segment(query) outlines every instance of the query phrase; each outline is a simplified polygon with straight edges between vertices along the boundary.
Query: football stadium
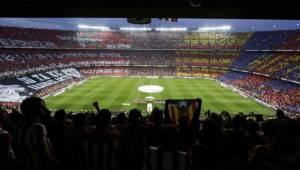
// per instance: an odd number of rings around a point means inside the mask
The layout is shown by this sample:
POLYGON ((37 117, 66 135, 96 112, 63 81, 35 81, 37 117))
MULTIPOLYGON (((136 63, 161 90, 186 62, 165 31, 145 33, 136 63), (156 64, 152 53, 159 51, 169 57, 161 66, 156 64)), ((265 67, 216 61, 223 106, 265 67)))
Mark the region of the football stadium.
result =
POLYGON ((209 110, 213 112, 227 111, 231 114, 252 112, 269 116, 275 115, 274 110, 281 109, 292 115, 300 114, 299 95, 299 67, 298 38, 297 21, 286 21, 283 26, 294 23, 294 27, 281 30, 276 29, 276 21, 260 21, 255 27, 251 25, 251 20, 223 20, 180 19, 170 27, 170 22, 159 19, 152 19, 152 23, 147 26, 135 27, 127 23, 126 19, 78 19, 23 19, 22 22, 31 22, 37 25, 56 23, 86 21, 101 24, 95 25, 79 24, 69 30, 61 30, 52 25, 52 29, 38 28, 12 27, 19 19, 2 21, 9 26, 2 26, 1 44, 2 48, 1 77, 1 102, 3 106, 10 107, 18 106, 22 100, 29 96, 38 96, 44 98, 50 110, 64 109, 75 112, 95 110, 91 103, 98 101, 101 107, 112 109, 116 111, 128 111, 133 108, 140 108, 144 115, 148 114, 146 107, 147 103, 145 97, 153 96, 152 108, 156 107, 163 108, 165 99, 190 99, 201 98, 203 103, 201 110, 202 114, 209 110), (139 86, 156 85, 163 89, 157 92, 150 89, 141 92, 139 86), (271 31, 255 31, 263 28, 264 22, 270 23, 271 31), (252 27, 245 30, 237 27, 239 23, 246 24, 252 27), (215 27, 201 26, 201 22, 210 25, 220 25, 215 27), (226 23, 231 22, 236 24, 236 28, 226 23), (108 26, 103 24, 109 20, 112 24, 108 26))
POLYGON ((144 18, 140 19, 116 18, 0 18, 0 141, 1 146, 0 168, 32 170, 58 170, 62 169, 83 170, 189 170, 273 169, 286 169, 293 170, 299 168, 300 90, 300 20, 209 19, 173 18, 144 18))

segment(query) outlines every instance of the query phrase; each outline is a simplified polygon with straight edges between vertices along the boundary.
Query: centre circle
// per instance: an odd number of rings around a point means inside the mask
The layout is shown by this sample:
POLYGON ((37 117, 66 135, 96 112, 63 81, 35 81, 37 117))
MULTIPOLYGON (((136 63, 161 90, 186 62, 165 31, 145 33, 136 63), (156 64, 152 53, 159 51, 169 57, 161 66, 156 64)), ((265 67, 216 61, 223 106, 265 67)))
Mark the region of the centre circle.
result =
POLYGON ((165 89, 161 86, 157 85, 143 85, 138 87, 138 91, 146 93, 158 93, 163 91, 165 89))

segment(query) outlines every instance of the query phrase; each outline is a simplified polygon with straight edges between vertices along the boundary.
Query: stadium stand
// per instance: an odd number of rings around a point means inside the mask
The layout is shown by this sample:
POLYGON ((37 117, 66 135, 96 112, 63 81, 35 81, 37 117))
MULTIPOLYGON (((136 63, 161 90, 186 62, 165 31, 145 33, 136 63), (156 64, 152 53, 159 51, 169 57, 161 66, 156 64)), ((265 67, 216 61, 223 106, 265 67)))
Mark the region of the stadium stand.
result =
POLYGON ((219 80, 227 83, 233 85, 242 91, 247 93, 254 97, 262 100, 267 103, 269 103, 277 108, 280 108, 287 111, 291 113, 299 113, 299 96, 298 92, 300 88, 299 84, 297 84, 280 80, 275 80, 269 77, 240 72, 231 71, 225 74, 219 78, 219 80))
POLYGON ((51 48, 91 48, 114 49, 174 49, 178 48, 189 49, 233 49, 237 50, 240 49, 251 35, 253 33, 181 33, 171 32, 173 33, 166 32, 162 33, 158 32, 146 32, 148 33, 140 32, 136 33, 128 32, 90 32, 86 31, 82 32, 68 31, 44 30, 21 28, 1 27, 3 33, 0 37, 0 45, 3 47, 28 47, 51 48), (47 35, 49 36, 42 36, 47 35))
POLYGON ((264 74, 269 75, 276 78, 282 78, 299 81, 299 75, 297 74, 299 69, 300 60, 298 52, 243 52, 239 58, 239 59, 235 60, 230 67, 234 69, 244 70, 246 71, 264 74))
MULTIPOLYGON (((205 77, 217 79, 221 82, 231 84, 261 100, 289 112, 299 112, 298 105, 299 101, 297 93, 291 94, 300 87, 296 83, 300 81, 299 69, 300 61, 299 52, 295 51, 299 47, 297 39, 300 30, 280 31, 271 31, 247 33, 239 33, 183 32, 140 32, 136 33, 128 32, 105 32, 89 31, 82 32, 6 27, 1 27, 0 44, 0 61, 1 85, 16 84, 21 92, 26 86, 16 78, 26 75, 30 77, 45 73, 50 70, 59 70, 67 68, 73 68, 79 71, 85 77, 100 76, 169 76, 192 77, 205 77), (283 102, 276 102, 271 96, 276 93, 290 95, 292 99, 290 104, 283 102), (272 91, 265 87, 273 88, 273 85, 266 84, 273 78, 275 83, 287 88, 276 89, 272 91), (295 88, 291 88, 286 81, 295 82, 295 88), (262 87, 259 91, 253 87, 262 87), (253 82, 256 86, 252 85, 246 82, 253 82)), ((80 79, 50 86, 38 91, 30 91, 30 95, 46 96, 80 79)), ((7 107, 14 105, 15 101, 1 101, 7 107)), ((17 94, 15 86, 14 90, 6 93, 17 94)), ((283 101, 288 101, 287 97, 281 97, 283 101)))
MULTIPOLYGON (((268 50, 281 49, 282 44, 286 43, 286 42, 290 36, 296 34, 297 31, 292 31, 276 31, 260 32, 256 32, 249 38, 247 42, 244 46, 243 48, 249 50, 268 50)), ((290 49, 290 47, 286 48, 289 49, 290 49)))

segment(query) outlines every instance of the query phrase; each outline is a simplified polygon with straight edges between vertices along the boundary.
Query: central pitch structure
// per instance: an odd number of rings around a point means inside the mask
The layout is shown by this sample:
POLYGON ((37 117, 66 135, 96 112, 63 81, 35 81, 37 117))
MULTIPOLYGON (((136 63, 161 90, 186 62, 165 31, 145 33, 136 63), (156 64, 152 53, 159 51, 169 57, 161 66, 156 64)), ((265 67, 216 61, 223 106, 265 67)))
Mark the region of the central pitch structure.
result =
MULTIPOLYGON (((164 88, 158 85, 143 85, 138 87, 138 91, 151 94, 152 93, 158 93, 163 91, 164 89, 164 88)), ((152 96, 148 96, 144 98, 146 99, 145 100, 147 104, 147 109, 146 109, 149 114, 152 112, 153 108, 153 102, 155 102, 155 98, 152 96)))

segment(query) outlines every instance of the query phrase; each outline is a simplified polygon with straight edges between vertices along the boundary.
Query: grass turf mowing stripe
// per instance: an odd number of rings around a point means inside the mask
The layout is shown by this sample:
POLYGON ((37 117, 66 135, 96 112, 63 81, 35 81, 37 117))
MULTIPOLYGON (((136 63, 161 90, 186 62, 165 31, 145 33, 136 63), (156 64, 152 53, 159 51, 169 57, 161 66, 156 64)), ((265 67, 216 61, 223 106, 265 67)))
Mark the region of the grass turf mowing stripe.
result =
POLYGON ((204 100, 203 102, 205 106, 205 103, 210 103, 208 104, 212 107, 206 107, 206 108, 211 110, 212 111, 219 112, 223 110, 227 110, 229 111, 231 110, 229 106, 223 103, 224 100, 221 100, 219 97, 219 93, 213 92, 209 90, 202 90, 202 92, 204 96, 202 99, 204 100))
POLYGON ((173 93, 170 92, 172 92, 172 88, 171 88, 173 85, 169 79, 163 79, 162 82, 163 82, 162 85, 164 88, 164 90, 161 96, 162 96, 161 99, 164 100, 170 99, 174 98, 173 93))
POLYGON ((133 102, 134 99, 136 99, 136 91, 139 86, 142 82, 142 80, 141 79, 137 79, 137 80, 133 82, 133 88, 130 88, 130 91, 125 94, 127 94, 123 99, 122 103, 127 103, 131 104, 128 106, 124 106, 122 105, 121 109, 123 110, 127 110, 129 109, 138 107, 138 105, 134 103, 133 102))
POLYGON ((110 108, 114 108, 113 109, 120 107, 119 108, 121 107, 121 103, 117 102, 112 102, 114 101, 122 101, 123 98, 123 100, 127 98, 128 98, 128 96, 134 89, 131 87, 133 86, 130 80, 131 79, 124 79, 126 80, 122 81, 122 86, 118 86, 117 85, 118 89, 115 89, 115 94, 114 92, 111 96, 111 101, 113 101, 106 107, 110 108))
POLYGON ((91 110, 92 109, 92 105, 91 105, 93 101, 92 102, 91 97, 93 93, 96 94, 95 92, 97 92, 105 90, 103 87, 103 86, 111 81, 112 81, 112 79, 104 80, 106 79, 92 80, 91 78, 86 86, 82 86, 81 88, 77 89, 78 90, 75 96, 74 96, 71 94, 70 93, 71 98, 72 96, 74 97, 72 101, 73 102, 67 101, 64 103, 65 107, 69 109, 67 110, 71 110, 74 108, 78 111, 82 109, 87 110, 87 109, 91 110), (77 95, 78 94, 80 95, 77 95))
MULTIPOLYGON (((95 83, 91 84, 92 85, 88 88, 92 88, 94 89, 90 89, 90 92, 86 92, 83 97, 80 98, 79 101, 78 105, 80 109, 90 110, 94 109, 92 105, 93 102, 98 99, 99 96, 105 97, 107 95, 111 92, 113 92, 113 90, 111 90, 108 88, 105 87, 109 87, 112 82, 113 84, 115 80, 113 79, 105 79, 103 80, 95 81, 95 83)), ((100 108, 102 103, 99 100, 100 106, 100 108)))

